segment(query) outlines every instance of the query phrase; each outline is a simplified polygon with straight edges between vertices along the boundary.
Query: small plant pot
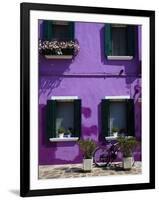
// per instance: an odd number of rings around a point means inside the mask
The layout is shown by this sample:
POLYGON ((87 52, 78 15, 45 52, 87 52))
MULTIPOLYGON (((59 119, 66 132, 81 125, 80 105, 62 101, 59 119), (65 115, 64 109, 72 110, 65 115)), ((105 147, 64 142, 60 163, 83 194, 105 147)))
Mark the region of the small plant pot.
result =
POLYGON ((118 132, 113 132, 113 136, 116 137, 118 137, 118 132))
POLYGON ((64 133, 59 133, 59 138, 64 138, 64 133))
POLYGON ((68 134, 67 137, 70 138, 71 136, 71 134, 68 134))
POLYGON ((91 159, 83 159, 83 170, 86 171, 90 172, 92 169, 93 161, 92 157, 91 159))
POLYGON ((72 136, 69 134, 63 136, 66 138, 70 138, 72 136))
POLYGON ((123 169, 128 170, 130 170, 132 168, 133 162, 133 157, 124 157, 123 160, 123 169))

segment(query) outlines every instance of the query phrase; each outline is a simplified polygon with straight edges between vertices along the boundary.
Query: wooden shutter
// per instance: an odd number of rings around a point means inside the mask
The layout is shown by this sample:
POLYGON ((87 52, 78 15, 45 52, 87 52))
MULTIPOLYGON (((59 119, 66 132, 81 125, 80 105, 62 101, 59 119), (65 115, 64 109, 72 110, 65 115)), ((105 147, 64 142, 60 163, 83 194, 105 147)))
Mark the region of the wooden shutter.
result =
POLYGON ((109 136, 109 125, 108 127, 109 122, 110 108, 110 100, 106 99, 103 99, 101 103, 101 119, 102 125, 101 127, 102 135, 105 137, 109 136))
POLYGON ((81 133, 81 100, 79 99, 75 100, 74 101, 74 136, 76 137, 80 137, 81 133))
POLYGON ((69 22, 69 40, 74 40, 74 22, 69 22))
POLYGON ((112 54, 112 31, 111 24, 105 24, 105 38, 104 36, 105 40, 105 46, 104 44, 105 48, 105 55, 107 56, 111 56, 112 54))
POLYGON ((43 25, 43 32, 44 40, 46 40, 51 41, 53 37, 53 25, 52 21, 48 20, 44 20, 43 25))
POLYGON ((128 99, 126 100, 127 104, 127 128, 128 136, 135 136, 135 126, 134 111, 134 100, 132 99, 128 99))
POLYGON ((47 101, 46 114, 46 126, 47 138, 49 142, 49 138, 55 138, 56 136, 56 100, 49 100, 47 101))
POLYGON ((135 54, 135 26, 131 25, 127 26, 127 55, 130 56, 134 56, 135 54))

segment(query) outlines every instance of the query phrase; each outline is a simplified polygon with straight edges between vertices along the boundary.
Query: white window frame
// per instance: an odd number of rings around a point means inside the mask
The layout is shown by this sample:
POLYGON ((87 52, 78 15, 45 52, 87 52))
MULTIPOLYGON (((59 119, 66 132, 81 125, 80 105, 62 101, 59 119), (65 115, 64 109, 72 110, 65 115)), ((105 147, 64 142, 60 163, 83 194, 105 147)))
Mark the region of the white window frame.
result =
POLYGON ((121 100, 121 101, 125 99, 130 99, 130 96, 128 95, 125 95, 121 96, 105 96, 105 99, 116 100, 121 100))
POLYGON ((133 56, 107 56, 107 59, 110 60, 132 60, 133 58, 133 56))

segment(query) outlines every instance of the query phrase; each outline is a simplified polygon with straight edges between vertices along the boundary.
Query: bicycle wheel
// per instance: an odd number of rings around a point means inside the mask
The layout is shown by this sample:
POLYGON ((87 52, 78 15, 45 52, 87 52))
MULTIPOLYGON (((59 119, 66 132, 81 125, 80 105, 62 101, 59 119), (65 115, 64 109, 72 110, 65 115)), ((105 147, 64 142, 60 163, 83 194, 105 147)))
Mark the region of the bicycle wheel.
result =
POLYGON ((107 166, 110 160, 109 151, 107 147, 98 147, 95 151, 93 155, 94 162, 96 166, 101 167, 107 166))

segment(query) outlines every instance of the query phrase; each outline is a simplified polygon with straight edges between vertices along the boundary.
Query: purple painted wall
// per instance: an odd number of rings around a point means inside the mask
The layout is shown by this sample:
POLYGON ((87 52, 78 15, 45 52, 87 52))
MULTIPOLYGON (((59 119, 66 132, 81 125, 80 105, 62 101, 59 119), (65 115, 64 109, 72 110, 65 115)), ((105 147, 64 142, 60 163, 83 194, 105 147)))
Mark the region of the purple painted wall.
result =
MULTIPOLYGON (((82 132, 81 134, 83 138, 91 138, 97 141, 103 140, 100 134, 100 102, 105 96, 129 95, 135 99, 135 134, 138 139, 141 139, 141 104, 137 100, 141 95, 141 79, 139 75, 141 62, 141 46, 140 27, 136 31, 136 47, 134 60, 128 61, 108 61, 104 53, 104 24, 98 23, 83 23, 77 22, 75 25, 75 38, 78 39, 80 47, 80 51, 76 57, 72 60, 48 60, 41 56, 39 56, 39 164, 42 165, 51 164, 78 163, 82 161, 82 156, 76 143, 76 142, 53 142, 48 143, 45 138, 46 138, 45 125, 46 127, 46 101, 52 97, 50 96, 78 96, 82 101, 82 132), (122 76, 119 75, 122 69, 123 72, 122 76), (104 76, 101 74, 109 74, 109 76, 104 76), (88 76, 87 73, 94 74, 88 76)), ((39 20, 39 37, 42 37, 42 22, 39 20)), ((140 150, 135 152, 135 159, 141 159, 140 150)))

